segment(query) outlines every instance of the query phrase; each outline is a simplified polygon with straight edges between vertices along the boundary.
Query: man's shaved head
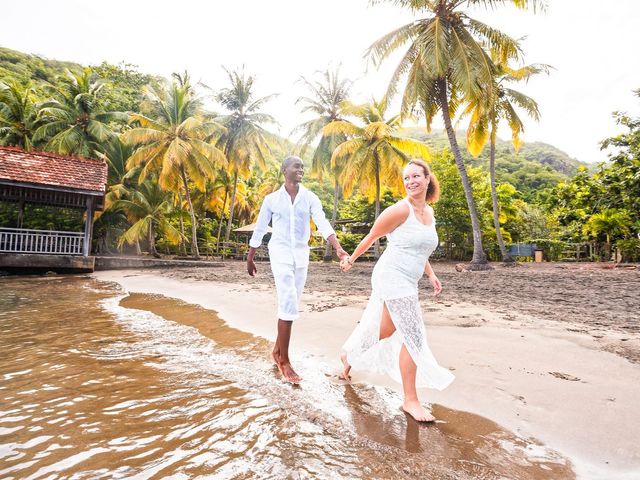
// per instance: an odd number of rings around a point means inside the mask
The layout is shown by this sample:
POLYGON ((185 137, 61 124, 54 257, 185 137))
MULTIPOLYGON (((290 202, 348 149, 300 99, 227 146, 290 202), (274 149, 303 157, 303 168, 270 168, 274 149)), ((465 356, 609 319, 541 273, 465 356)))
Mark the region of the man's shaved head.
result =
POLYGON ((291 155, 293 156, 289 156, 283 160, 281 167, 281 170, 284 172, 285 169, 295 161, 299 161, 302 162, 302 161, 299 157, 295 156, 291 155))

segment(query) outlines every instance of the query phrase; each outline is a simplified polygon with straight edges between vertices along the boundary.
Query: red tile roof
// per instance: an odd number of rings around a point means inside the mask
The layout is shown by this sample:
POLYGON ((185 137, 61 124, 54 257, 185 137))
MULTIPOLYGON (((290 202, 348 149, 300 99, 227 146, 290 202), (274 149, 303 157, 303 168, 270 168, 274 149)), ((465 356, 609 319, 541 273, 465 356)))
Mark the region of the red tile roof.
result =
POLYGON ((19 148, 11 147, 0 147, 0 181, 5 180, 16 182, 52 186, 57 186, 71 189, 100 192, 105 192, 105 186, 107 179, 107 166, 105 162, 101 161, 55 154, 47 152, 33 151, 27 152, 19 148))

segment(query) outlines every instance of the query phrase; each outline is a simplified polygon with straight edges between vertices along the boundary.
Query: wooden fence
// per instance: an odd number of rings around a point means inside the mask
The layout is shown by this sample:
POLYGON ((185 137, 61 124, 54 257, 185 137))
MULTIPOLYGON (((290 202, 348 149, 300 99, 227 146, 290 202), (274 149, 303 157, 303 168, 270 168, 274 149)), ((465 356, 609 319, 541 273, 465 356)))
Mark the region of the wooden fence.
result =
POLYGON ((22 229, 0 227, 0 252, 9 253, 28 253, 49 254, 72 255, 82 255, 83 251, 85 234, 82 232, 77 232, 46 230, 22 229))

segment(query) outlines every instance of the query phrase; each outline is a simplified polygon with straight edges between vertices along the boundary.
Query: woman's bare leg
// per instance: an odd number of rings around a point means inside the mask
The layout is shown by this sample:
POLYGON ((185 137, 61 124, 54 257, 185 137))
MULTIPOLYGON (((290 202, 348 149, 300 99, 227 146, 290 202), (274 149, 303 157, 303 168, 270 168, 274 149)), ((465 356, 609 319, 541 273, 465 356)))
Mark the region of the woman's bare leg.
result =
POLYGON ((417 367, 411 356, 403 343, 399 358, 399 365, 402 379, 404 398, 402 409, 416 420, 424 422, 431 422, 436 419, 420 404, 417 394, 416 385, 416 379, 417 367))
POLYGON ((396 328, 392 321, 391 316, 387 307, 386 303, 384 303, 381 318, 379 336, 379 340, 382 340, 391 336, 395 332, 396 328))
MULTIPOLYGON (((390 337, 394 333, 396 329, 393 323, 389 312, 385 302, 383 305, 383 310, 381 316, 379 336, 379 340, 381 340, 390 337)), ((345 380, 350 380, 350 374, 351 366, 348 362, 346 352, 342 352, 340 356, 343 365, 343 369, 342 376, 345 380)))

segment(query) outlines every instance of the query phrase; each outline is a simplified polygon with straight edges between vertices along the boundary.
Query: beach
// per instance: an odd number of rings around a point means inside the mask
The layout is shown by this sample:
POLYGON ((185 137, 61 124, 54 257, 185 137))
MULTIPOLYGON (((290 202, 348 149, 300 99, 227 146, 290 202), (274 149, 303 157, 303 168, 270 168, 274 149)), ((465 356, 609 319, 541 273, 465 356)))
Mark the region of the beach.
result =
MULTIPOLYGON (((640 476, 640 448, 637 442, 640 420, 636 402, 640 394, 640 271, 635 268, 601 268, 596 264, 524 264, 511 268, 498 266, 490 272, 457 272, 453 263, 432 263, 443 284, 443 295, 434 300, 426 283, 419 285, 429 344, 439 362, 457 375, 453 385, 441 392, 421 390, 421 397, 436 407, 479 415, 524 439, 531 439, 567 458, 578 478, 632 479, 640 476)), ((215 311, 228 326, 273 341, 275 333, 275 291, 267 262, 258 263, 258 276, 248 277, 244 262, 226 261, 209 268, 103 271, 93 274, 95 279, 118 283, 126 292, 160 295, 215 311)), ((291 357, 299 359, 299 373, 310 382, 317 381, 317 371, 321 371, 328 382, 339 384, 339 349, 359 318, 368 295, 372 264, 359 261, 349 274, 341 274, 336 263, 311 263, 300 315, 294 326, 291 357)), ((377 385, 397 392, 400 386, 388 379, 353 371, 353 385, 377 385)))

